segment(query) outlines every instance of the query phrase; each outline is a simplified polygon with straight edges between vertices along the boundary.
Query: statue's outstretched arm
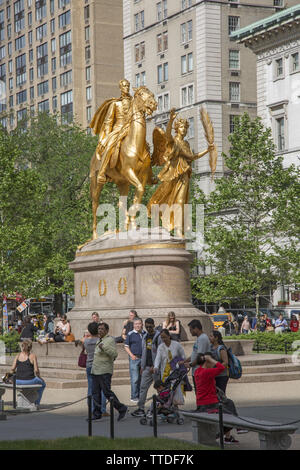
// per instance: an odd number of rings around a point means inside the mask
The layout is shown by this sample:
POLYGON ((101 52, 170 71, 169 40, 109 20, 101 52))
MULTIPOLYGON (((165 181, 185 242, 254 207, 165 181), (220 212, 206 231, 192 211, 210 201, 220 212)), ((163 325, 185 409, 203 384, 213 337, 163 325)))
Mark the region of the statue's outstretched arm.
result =
POLYGON ((172 129, 174 120, 176 119, 177 113, 175 112, 175 108, 172 108, 170 112, 170 116, 168 124, 166 130, 166 137, 169 145, 173 143, 172 129))

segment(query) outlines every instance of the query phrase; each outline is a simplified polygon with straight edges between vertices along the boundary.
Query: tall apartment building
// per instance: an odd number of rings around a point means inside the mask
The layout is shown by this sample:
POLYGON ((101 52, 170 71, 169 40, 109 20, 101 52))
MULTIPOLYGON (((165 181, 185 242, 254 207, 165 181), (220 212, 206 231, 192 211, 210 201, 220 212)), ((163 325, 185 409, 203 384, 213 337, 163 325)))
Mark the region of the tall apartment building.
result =
MULTIPOLYGON (((190 125, 188 138, 193 149, 197 152, 206 148, 206 143, 198 111, 202 105, 208 110, 214 125, 215 137, 219 152, 216 177, 223 175, 225 170, 221 153, 229 150, 228 136, 233 129, 235 116, 248 112, 252 117, 256 116, 256 57, 251 51, 230 40, 229 35, 234 31, 256 21, 271 15, 286 6, 285 0, 123 0, 124 39, 124 56, 125 76, 135 87, 144 84, 154 92, 158 101, 158 112, 149 120, 148 141, 152 142, 151 134, 154 126, 164 126, 168 120, 168 112, 171 107, 175 107, 181 116, 189 120, 190 125)), ((213 186, 210 180, 210 170, 207 156, 195 163, 195 170, 200 174, 200 185, 205 193, 209 193, 213 186)), ((300 0, 288 0, 288 6, 297 4, 300 0)))
POLYGON ((9 113, 10 117, 1 119, 2 124, 9 128, 14 127, 17 121, 21 120, 28 110, 32 113, 39 111, 61 112, 65 122, 74 119, 86 128, 95 110, 109 96, 119 96, 118 82, 123 76, 122 0, 48 0, 0 0, 0 70, 1 98, 0 111, 9 113))

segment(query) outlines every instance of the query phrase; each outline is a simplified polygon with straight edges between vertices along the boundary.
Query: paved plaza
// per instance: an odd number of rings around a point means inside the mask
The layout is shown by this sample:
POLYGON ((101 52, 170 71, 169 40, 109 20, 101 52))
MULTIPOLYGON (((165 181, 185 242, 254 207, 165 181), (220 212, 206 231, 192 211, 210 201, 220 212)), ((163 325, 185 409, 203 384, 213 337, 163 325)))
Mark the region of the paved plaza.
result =
MULTIPOLYGON (((86 389, 63 390, 46 389, 43 398, 42 412, 26 414, 20 414, 16 416, 9 415, 6 421, 0 421, 0 440, 35 439, 52 439, 60 437, 87 436, 88 432, 87 413, 87 407, 85 399, 73 405, 50 411, 46 409, 74 402, 86 397, 86 389)), ((250 417, 264 418, 285 423, 300 420, 300 381, 288 381, 282 382, 242 384, 236 383, 228 385, 228 396, 234 400, 240 415, 250 417)), ((153 435, 153 427, 139 425, 139 419, 129 415, 125 421, 118 423, 115 419, 115 437, 144 437, 153 435)), ((190 421, 186 419, 184 425, 180 426, 176 424, 160 424, 158 428, 158 436, 181 439, 187 441, 192 441, 192 430, 190 421)), ((259 449, 258 433, 249 433, 236 436, 240 443, 225 447, 229 450, 254 450, 259 449)), ((110 419, 107 417, 93 424, 93 436, 110 436, 110 419)), ((115 392, 121 401, 130 406, 130 412, 136 408, 129 400, 130 396, 130 386, 114 386, 115 392)), ((292 443, 291 450, 300 449, 300 421, 298 430, 292 437, 292 443)), ((185 409, 195 409, 194 392, 187 393, 185 409)), ((12 399, 12 394, 5 392, 6 401, 12 399)), ((150 389, 149 397, 154 390, 150 389)))

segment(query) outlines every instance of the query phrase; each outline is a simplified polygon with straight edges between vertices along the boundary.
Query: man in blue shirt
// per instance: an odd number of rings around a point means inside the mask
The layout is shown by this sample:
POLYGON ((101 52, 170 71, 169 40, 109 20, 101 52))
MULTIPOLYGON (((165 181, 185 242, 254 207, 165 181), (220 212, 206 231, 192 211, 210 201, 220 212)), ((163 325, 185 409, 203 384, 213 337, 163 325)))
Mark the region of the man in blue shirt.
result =
POLYGON ((282 314, 280 314, 278 319, 275 322, 275 332, 276 334, 284 332, 288 325, 287 326, 287 321, 284 319, 282 314))
POLYGON ((141 369, 142 347, 142 338, 145 333, 143 330, 143 324, 141 318, 135 318, 133 324, 133 330, 129 332, 126 338, 125 343, 125 349, 129 356, 129 367, 131 383, 131 402, 137 403, 139 398, 141 378, 141 369))

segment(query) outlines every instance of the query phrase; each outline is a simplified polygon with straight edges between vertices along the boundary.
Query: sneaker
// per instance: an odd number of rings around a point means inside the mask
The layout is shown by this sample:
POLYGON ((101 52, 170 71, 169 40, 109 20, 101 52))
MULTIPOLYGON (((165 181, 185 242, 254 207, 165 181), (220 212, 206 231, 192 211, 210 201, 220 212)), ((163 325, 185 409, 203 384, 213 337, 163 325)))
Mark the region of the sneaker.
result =
POLYGON ((106 412, 104 412, 103 414, 102 412, 102 417, 110 417, 110 413, 106 412))
POLYGON ((119 412, 118 421, 124 420, 127 417, 128 407, 124 407, 124 409, 121 409, 123 410, 119 412))
POLYGON ((226 444, 230 444, 239 443, 238 439, 237 441, 233 436, 231 436, 228 438, 225 437, 224 439, 224 443, 226 444))
POLYGON ((132 403, 138 403, 139 399, 138 398, 135 398, 130 400, 132 403))
POLYGON ((239 434, 248 433, 249 431, 245 429, 236 429, 237 434, 239 434))
POLYGON ((141 417, 145 416, 145 411, 141 409, 138 409, 131 413, 132 416, 137 417, 141 417))
MULTIPOLYGON (((91 419, 92 421, 96 421, 101 420, 102 416, 98 417, 92 417, 91 419)), ((89 421, 88 417, 86 420, 87 421, 89 421)))

